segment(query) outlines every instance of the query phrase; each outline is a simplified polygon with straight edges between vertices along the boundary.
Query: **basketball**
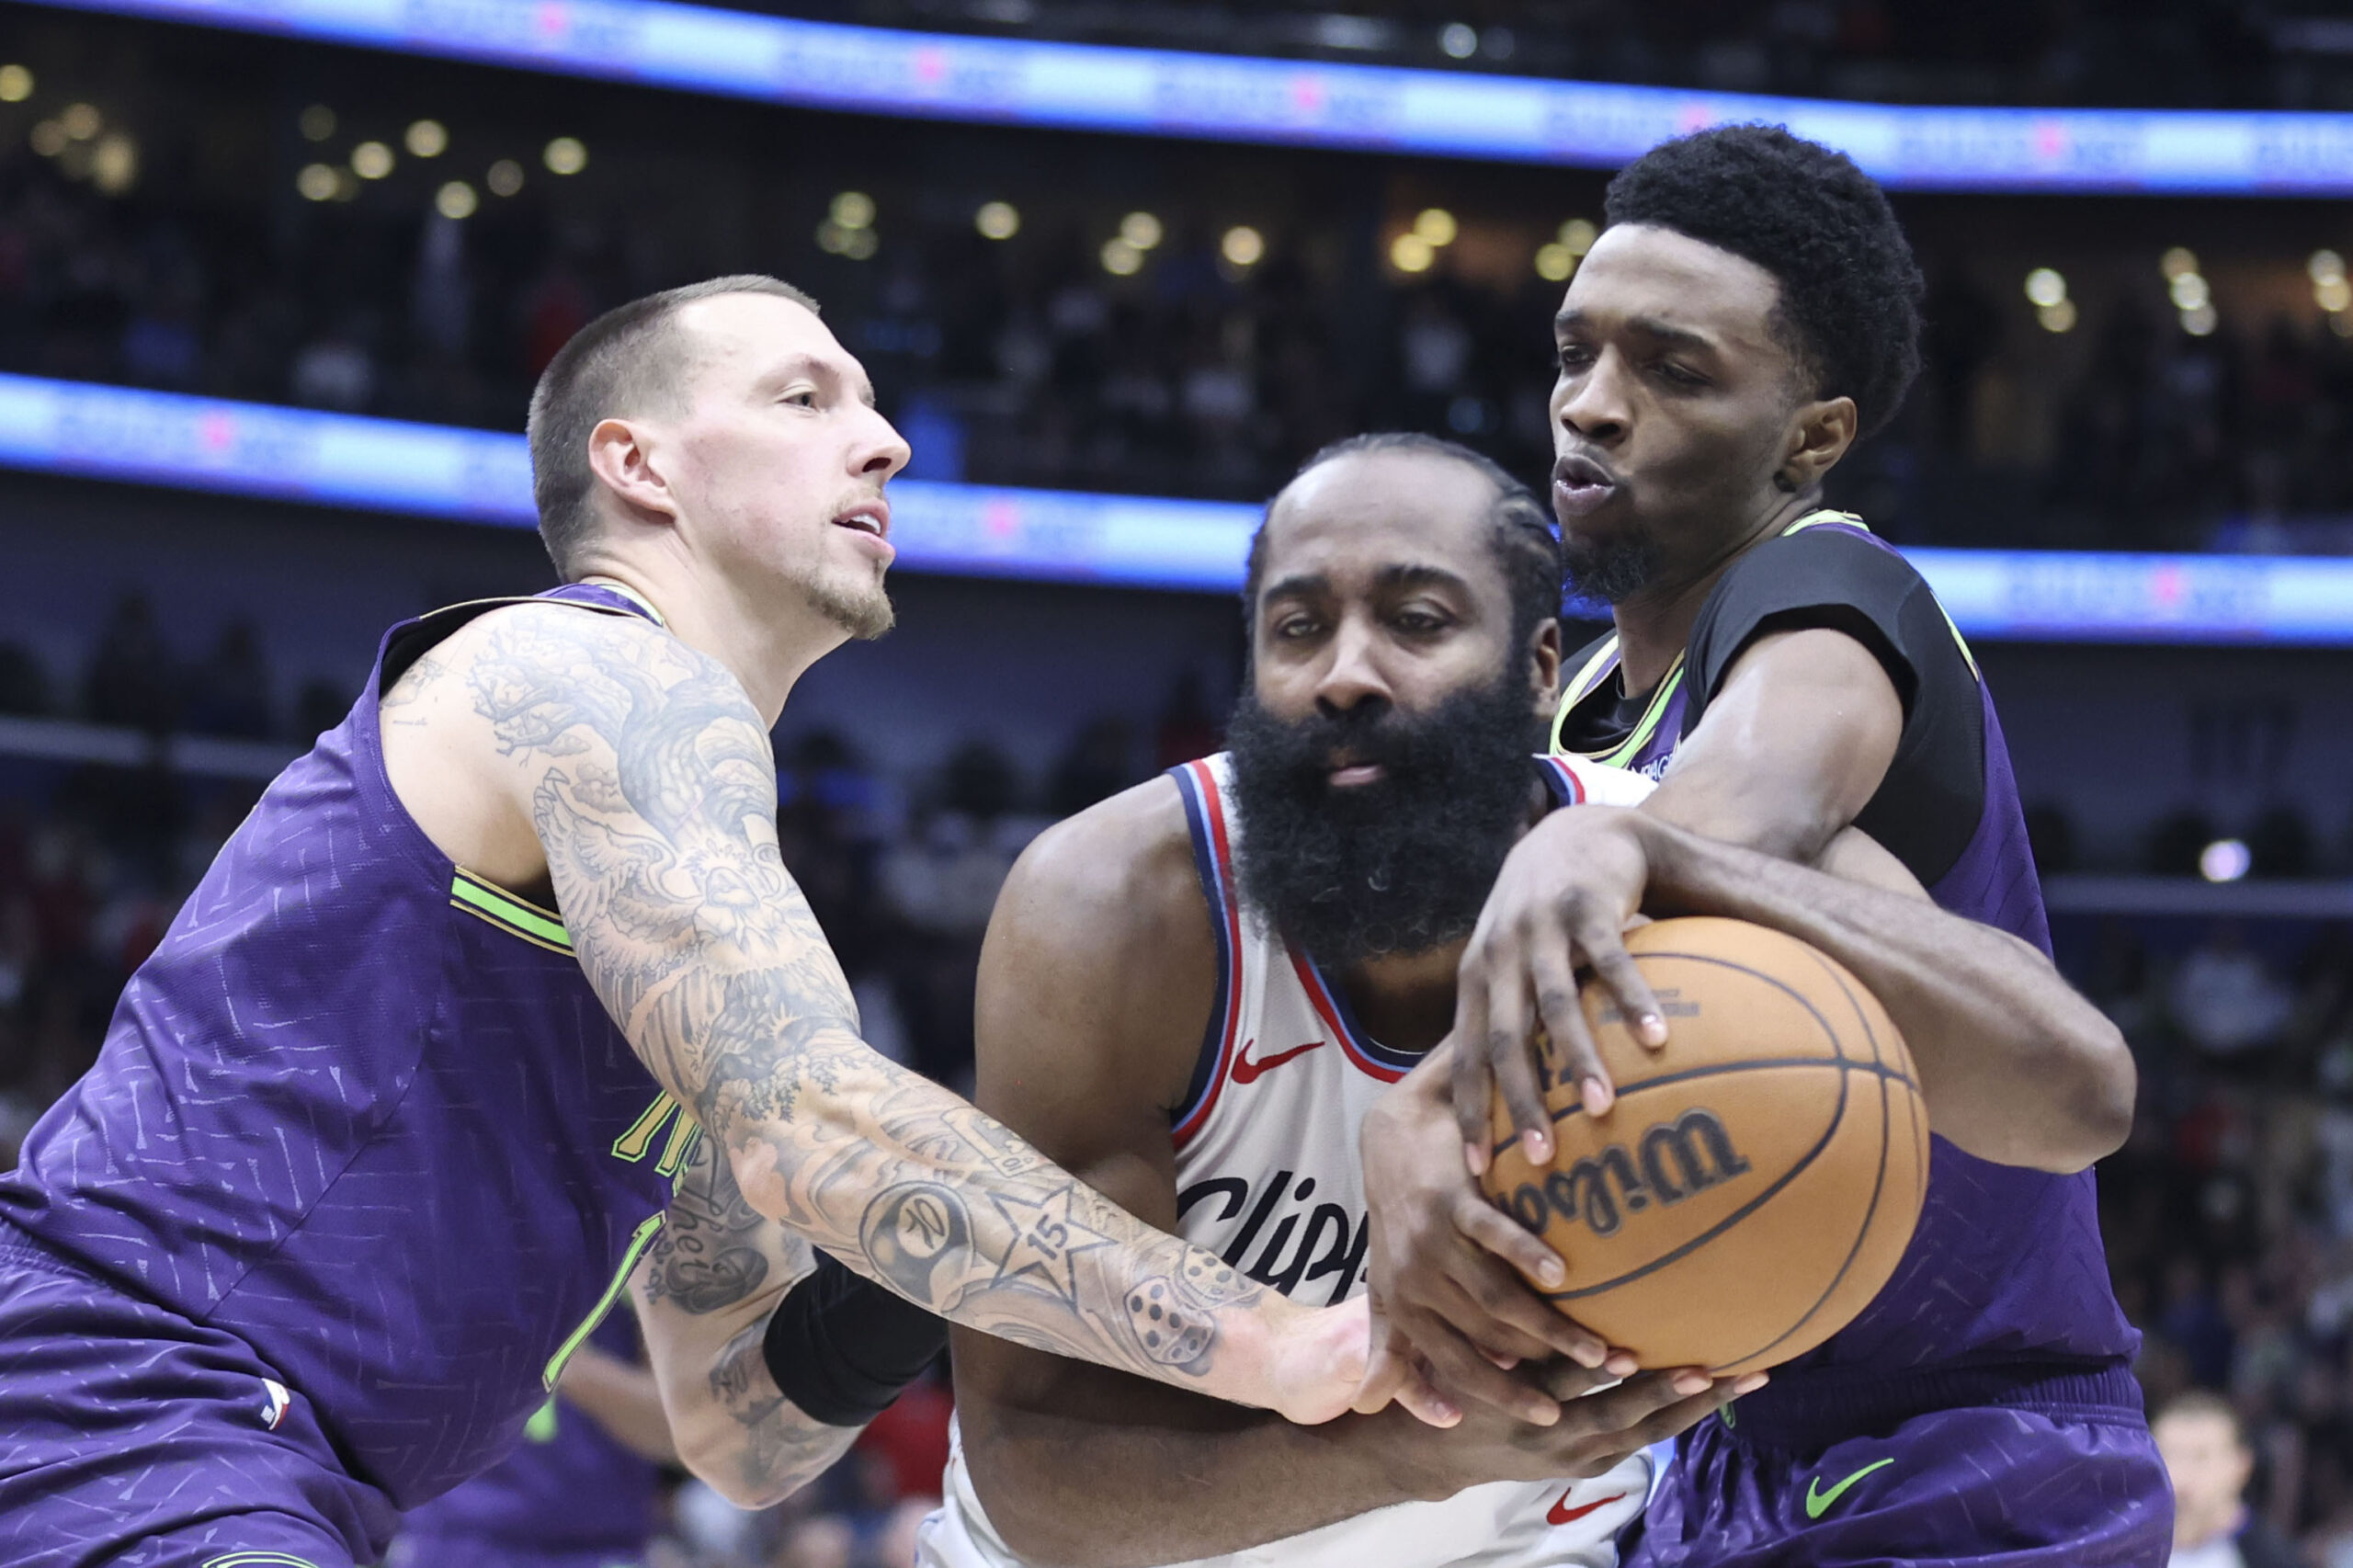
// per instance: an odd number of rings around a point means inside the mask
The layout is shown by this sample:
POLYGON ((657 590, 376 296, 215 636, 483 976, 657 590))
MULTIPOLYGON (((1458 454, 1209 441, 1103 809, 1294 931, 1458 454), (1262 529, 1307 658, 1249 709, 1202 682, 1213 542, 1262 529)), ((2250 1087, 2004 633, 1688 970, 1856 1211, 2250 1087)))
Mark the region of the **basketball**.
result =
POLYGON ((1618 1097, 1603 1117, 1586 1115, 1549 1040, 1540 1039, 1542 1077, 1559 1149, 1550 1167, 1528 1164, 1499 1096, 1493 1113, 1496 1153, 1483 1182, 1490 1199, 1567 1262, 1566 1285, 1545 1293, 1561 1310, 1650 1369, 1697 1365, 1722 1377, 1770 1368, 1810 1350, 1848 1323, 1886 1284, 1913 1234, 1928 1177, 1928 1124, 1909 1053, 1878 1001, 1843 967, 1801 940, 1745 922, 1678 917, 1631 931, 1626 944, 1663 1006, 1670 1038, 1657 1051, 1636 1041, 1603 987, 1588 982, 1581 1000, 1618 1097))

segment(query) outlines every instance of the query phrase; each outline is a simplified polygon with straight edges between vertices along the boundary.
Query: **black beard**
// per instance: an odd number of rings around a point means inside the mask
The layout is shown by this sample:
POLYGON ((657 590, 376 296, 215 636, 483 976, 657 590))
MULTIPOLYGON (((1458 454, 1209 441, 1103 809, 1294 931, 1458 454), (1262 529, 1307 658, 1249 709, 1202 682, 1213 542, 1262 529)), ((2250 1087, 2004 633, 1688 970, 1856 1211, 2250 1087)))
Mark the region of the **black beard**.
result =
POLYGON ((1597 540, 1582 540, 1564 528, 1562 534, 1563 559, 1570 597, 1594 602, 1620 604, 1655 582, 1662 563, 1662 553, 1654 541, 1642 535, 1597 540))
POLYGON ((1514 670, 1488 687, 1461 693, 1419 719, 1404 715, 1386 703, 1369 702, 1336 717, 1319 710, 1296 723, 1273 718, 1246 689, 1231 722, 1228 739, 1239 837, 1237 870, 1242 896, 1288 940, 1324 962, 1344 966, 1382 955, 1426 952, 1469 935, 1527 816, 1531 798, 1530 755, 1540 746, 1542 729, 1523 675, 1514 670), (1336 789, 1328 780, 1334 752, 1382 767, 1382 778, 1370 784, 1336 789))

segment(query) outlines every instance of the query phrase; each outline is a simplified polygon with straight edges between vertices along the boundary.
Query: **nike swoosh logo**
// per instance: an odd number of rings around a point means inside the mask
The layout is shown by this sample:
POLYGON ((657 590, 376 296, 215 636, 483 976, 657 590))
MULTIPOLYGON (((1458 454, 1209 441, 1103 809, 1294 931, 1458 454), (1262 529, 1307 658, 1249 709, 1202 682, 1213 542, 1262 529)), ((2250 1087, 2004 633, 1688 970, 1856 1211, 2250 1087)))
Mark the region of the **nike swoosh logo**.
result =
POLYGON ((1810 1481, 1804 1502, 1808 1519, 1819 1519, 1845 1493, 1864 1477, 1894 1462, 1892 1457, 1880 1460, 1851 1473, 1824 1492, 1819 1492, 1820 1480, 1818 1476, 1810 1481))
POLYGON ((1249 1085, 1265 1074, 1314 1050, 1319 1049, 1328 1042, 1318 1040, 1255 1061, 1248 1055, 1254 1040, 1245 1043, 1236 1059, 1231 1074, 1232 1079, 1238 1085, 1249 1085))
POLYGON ((1586 1517, 1605 1506, 1623 1500, 1627 1494, 1621 1493, 1572 1508, 1566 1506, 1570 1491, 1565 1491, 1549 1510, 1546 1517, 1548 1524, 1555 1526, 1566 1525, 1586 1517))

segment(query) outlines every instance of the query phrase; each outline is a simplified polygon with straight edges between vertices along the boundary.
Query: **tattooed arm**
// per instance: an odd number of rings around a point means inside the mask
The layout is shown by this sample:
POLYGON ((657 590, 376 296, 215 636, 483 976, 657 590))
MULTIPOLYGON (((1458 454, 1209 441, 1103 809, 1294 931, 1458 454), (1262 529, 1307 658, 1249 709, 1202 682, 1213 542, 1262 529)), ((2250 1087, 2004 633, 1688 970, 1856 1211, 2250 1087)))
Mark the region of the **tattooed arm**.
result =
POLYGON ((1347 1409, 1362 1368, 1361 1312, 1308 1312, 1222 1268, 1216 1259, 1136 1221, 971 1106, 866 1048, 845 978, 778 850, 773 760, 760 716, 726 667, 651 625, 551 604, 493 611, 443 645, 497 760, 485 778, 525 809, 584 972, 640 1056, 718 1143, 751 1208, 911 1301, 970 1327, 1308 1421, 1347 1409))
POLYGON ((814 1259, 808 1244, 750 1208, 710 1138, 698 1139, 661 1230, 631 1282, 648 1352, 681 1462, 736 1506, 754 1509, 778 1503, 826 1469, 848 1448, 862 1428, 825 1425, 805 1416, 779 1391, 763 1356, 763 1339, 770 1316, 788 1291, 813 1269, 814 1259))

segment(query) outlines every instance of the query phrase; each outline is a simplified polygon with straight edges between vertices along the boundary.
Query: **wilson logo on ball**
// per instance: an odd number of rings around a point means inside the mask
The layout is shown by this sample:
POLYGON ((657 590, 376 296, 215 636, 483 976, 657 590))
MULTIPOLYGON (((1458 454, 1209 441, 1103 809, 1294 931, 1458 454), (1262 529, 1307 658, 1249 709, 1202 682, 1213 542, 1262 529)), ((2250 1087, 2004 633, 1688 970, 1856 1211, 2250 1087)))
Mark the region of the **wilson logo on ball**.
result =
POLYGON ((1587 1226, 1598 1238, 1614 1235, 1623 1225, 1623 1212, 1677 1204, 1752 1169, 1749 1161, 1740 1154, 1720 1118, 1705 1108, 1694 1108, 1672 1121, 1656 1124, 1644 1131, 1632 1148, 1612 1143, 1538 1182, 1521 1183, 1512 1193, 1506 1210, 1529 1233, 1542 1234, 1551 1216, 1587 1226))

